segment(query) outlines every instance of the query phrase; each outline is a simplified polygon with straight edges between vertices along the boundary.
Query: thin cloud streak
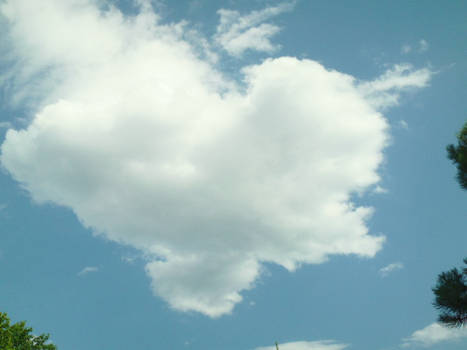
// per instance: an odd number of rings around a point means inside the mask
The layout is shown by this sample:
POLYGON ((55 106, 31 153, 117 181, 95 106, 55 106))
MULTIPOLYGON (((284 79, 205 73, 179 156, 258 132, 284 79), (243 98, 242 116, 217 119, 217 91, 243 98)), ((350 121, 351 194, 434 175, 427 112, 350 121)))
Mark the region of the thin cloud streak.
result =
POLYGON ((402 263, 398 262, 396 263, 392 263, 384 267, 379 270, 379 274, 383 277, 386 277, 391 273, 395 271, 400 270, 404 268, 404 266, 402 263))
POLYGON ((82 277, 90 273, 98 272, 99 270, 99 268, 94 266, 89 266, 84 268, 76 274, 78 275, 76 276, 82 277))

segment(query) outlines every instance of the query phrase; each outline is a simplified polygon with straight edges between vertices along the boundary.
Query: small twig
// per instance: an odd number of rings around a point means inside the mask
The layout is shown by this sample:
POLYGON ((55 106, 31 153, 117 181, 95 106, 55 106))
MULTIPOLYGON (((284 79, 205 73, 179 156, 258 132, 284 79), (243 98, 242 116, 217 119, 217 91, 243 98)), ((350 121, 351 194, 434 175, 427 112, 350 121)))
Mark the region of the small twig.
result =
POLYGON ((276 346, 276 350, 279 350, 278 342, 276 340, 275 344, 276 346))

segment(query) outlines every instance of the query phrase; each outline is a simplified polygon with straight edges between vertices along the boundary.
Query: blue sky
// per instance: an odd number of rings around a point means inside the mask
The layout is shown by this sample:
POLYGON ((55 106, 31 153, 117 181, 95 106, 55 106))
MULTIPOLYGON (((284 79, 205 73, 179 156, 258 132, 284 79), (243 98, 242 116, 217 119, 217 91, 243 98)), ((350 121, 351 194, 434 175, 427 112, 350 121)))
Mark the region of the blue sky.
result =
POLYGON ((268 349, 278 340, 282 350, 326 350, 465 349, 467 342, 466 330, 447 330, 437 324, 431 289, 439 272, 459 265, 466 255, 465 212, 467 197, 455 181, 455 169, 446 157, 445 149, 465 122, 467 61, 466 26, 467 5, 462 1, 387 2, 273 1, 183 1, 171 2, 80 0, 48 1, 1 0, 1 17, 0 114, 1 155, 0 194, 0 308, 14 320, 26 320, 38 332, 49 332, 60 350, 142 349, 268 349))

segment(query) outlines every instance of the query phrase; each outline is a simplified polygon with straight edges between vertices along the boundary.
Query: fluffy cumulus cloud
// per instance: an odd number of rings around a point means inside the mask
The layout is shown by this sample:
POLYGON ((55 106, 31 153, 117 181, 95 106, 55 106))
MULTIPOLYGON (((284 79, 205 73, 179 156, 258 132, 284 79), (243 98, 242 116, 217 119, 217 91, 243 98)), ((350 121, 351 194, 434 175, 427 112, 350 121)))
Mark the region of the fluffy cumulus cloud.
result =
MULTIPOLYGON (((306 341, 302 341, 292 342, 280 344, 280 349, 283 350, 343 350, 349 346, 345 344, 340 344, 333 341, 327 340, 329 341, 312 341, 314 342, 306 341)), ((254 350, 276 350, 276 346, 270 346, 266 347, 259 347, 254 350)))
POLYGON ((460 339, 467 338, 467 327, 455 328, 449 328, 445 327, 438 323, 434 323, 422 329, 416 331, 409 337, 404 339, 403 342, 402 347, 420 346, 424 347, 428 347, 444 342, 460 340, 460 339))
POLYGON ((352 254, 371 258, 381 249, 385 236, 369 234, 366 221, 374 209, 355 205, 350 197, 375 187, 380 179, 378 170, 388 138, 388 124, 379 110, 395 103, 401 90, 426 86, 430 71, 397 66, 372 82, 361 82, 349 75, 328 69, 318 62, 287 57, 267 60, 244 68, 242 84, 227 80, 209 60, 202 59, 185 35, 185 25, 163 23, 147 2, 141 0, 139 14, 132 16, 123 15, 115 6, 99 7, 101 2, 90 0, 44 0, 36 3, 26 0, 8 0, 1 3, 2 22, 8 39, 12 74, 2 78, 9 83, 12 100, 30 106, 31 120, 26 129, 8 130, 1 148, 1 164, 39 203, 50 202, 71 208, 85 226, 113 241, 140 249, 149 258, 146 269, 154 291, 175 309, 197 311, 213 317, 228 313, 242 300, 241 292, 253 287, 262 270, 262 262, 276 263, 291 271, 303 264, 321 264, 334 254, 352 254))
POLYGON ((246 15, 242 15, 237 11, 225 9, 219 10, 220 22, 217 28, 216 36, 214 36, 215 42, 231 55, 239 57, 247 50, 251 50, 267 52, 275 52, 280 47, 271 43, 271 38, 280 31, 280 27, 270 23, 263 23, 267 20, 284 12, 293 10, 294 2, 285 2, 278 5, 269 7, 259 11, 254 11, 246 15))

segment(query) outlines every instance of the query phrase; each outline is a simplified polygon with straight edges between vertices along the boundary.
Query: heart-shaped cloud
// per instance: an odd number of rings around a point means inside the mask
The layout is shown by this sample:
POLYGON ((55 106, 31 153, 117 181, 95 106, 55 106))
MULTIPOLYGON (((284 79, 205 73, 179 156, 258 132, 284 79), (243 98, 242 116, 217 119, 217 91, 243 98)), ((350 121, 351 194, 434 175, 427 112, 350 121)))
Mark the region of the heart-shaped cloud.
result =
POLYGON ((378 170, 388 138, 388 124, 378 109, 396 103, 400 89, 425 86, 431 75, 427 69, 413 72, 409 66, 398 66, 374 82, 362 84, 349 75, 327 69, 315 61, 283 56, 243 68, 241 84, 227 79, 208 61, 197 55, 193 45, 184 38, 184 24, 163 25, 150 7, 144 3, 139 14, 129 18, 114 8, 100 10, 92 0, 46 1, 9 0, 3 3, 1 9, 9 30, 10 45, 15 58, 21 58, 10 80, 15 87, 13 98, 30 104, 36 112, 28 127, 22 130, 9 130, 2 146, 1 163, 37 202, 52 202, 71 208, 84 225, 112 240, 138 248, 151 258, 146 267, 154 291, 177 310, 193 310, 215 317, 230 312, 242 298, 239 292, 251 288, 261 272, 261 262, 277 263, 292 271, 302 264, 322 264, 331 254, 354 254, 371 258, 381 248, 385 237, 369 235, 365 222, 373 209, 352 204, 351 195, 373 188, 379 180, 378 170))

